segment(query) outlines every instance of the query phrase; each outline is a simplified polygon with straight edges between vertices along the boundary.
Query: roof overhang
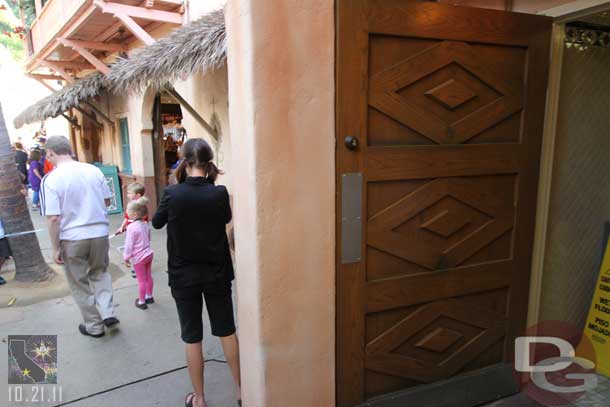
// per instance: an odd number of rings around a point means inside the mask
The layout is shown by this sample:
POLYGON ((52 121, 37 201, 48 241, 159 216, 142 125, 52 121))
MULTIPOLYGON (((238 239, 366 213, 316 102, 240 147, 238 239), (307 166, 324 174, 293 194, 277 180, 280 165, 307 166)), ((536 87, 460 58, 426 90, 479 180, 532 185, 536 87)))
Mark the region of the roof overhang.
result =
POLYGON ((224 14, 223 10, 217 10, 172 31, 168 36, 161 38, 145 47, 134 50, 128 58, 120 58, 113 65, 107 76, 112 89, 140 92, 150 87, 160 89, 166 84, 189 76, 197 72, 221 67, 226 61, 227 46, 224 14))
MULTIPOLYGON (((208 14, 188 24, 176 29, 170 34, 143 48, 134 50, 129 58, 120 59, 110 66, 107 75, 97 72, 76 80, 24 110, 13 120, 16 129, 24 125, 60 115, 71 108, 78 108, 81 103, 86 102, 104 90, 125 92, 126 91, 139 92, 151 87, 176 93, 169 84, 198 72, 220 67, 225 63, 227 50, 226 31, 223 11, 219 10, 208 14)), ((212 128, 207 130, 214 133, 212 128)))
POLYGON ((85 102, 98 95, 108 87, 108 83, 103 74, 97 72, 84 78, 77 80, 39 101, 26 109, 17 116, 13 121, 15 128, 19 128, 26 124, 41 121, 58 116, 71 108, 78 107, 81 103, 85 102))

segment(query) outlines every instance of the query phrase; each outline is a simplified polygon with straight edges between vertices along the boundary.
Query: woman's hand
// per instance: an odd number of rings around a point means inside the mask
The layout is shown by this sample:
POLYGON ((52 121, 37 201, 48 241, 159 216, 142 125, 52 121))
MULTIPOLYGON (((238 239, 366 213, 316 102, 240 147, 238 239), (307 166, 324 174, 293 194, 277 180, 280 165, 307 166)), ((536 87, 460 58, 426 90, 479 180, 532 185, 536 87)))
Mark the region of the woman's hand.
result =
POLYGON ((129 260, 125 260, 124 263, 126 267, 131 268, 132 266, 131 267, 131 262, 129 260))

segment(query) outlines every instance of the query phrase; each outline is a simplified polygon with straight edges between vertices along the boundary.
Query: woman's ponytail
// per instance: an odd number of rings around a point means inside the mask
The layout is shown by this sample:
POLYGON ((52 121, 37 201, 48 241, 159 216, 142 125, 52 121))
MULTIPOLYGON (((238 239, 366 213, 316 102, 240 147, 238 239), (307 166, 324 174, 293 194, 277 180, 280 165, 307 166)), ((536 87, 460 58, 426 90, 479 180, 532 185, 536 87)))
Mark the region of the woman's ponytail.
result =
POLYGON ((208 179, 214 183, 219 175, 223 173, 212 161, 208 161, 205 165, 205 171, 208 179))

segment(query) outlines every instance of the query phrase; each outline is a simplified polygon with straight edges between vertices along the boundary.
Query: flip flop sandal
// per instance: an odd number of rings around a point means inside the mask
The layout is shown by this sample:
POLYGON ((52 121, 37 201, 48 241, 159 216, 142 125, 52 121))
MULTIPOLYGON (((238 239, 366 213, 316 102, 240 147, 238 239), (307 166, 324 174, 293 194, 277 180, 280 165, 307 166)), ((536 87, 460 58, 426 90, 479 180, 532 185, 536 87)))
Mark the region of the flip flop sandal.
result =
POLYGON ((193 407, 193 401, 195 397, 195 393, 193 391, 192 393, 188 393, 185 397, 185 407, 193 407), (189 398, 190 395, 190 400, 189 398))
MULTIPOLYGON (((193 402, 195 398, 195 393, 193 392, 188 394, 185 397, 185 407, 193 407, 193 402), (189 398, 190 395, 190 400, 189 398)), ((204 400, 204 407, 207 407, 207 404, 204 400)))

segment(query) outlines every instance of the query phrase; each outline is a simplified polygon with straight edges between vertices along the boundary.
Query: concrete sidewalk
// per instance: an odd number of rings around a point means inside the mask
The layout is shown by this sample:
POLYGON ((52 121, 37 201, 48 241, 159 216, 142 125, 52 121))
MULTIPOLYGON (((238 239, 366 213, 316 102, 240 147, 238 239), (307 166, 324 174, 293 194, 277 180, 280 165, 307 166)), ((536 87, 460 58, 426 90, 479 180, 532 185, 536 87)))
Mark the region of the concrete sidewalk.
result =
MULTIPOLYGON (((62 386, 63 402, 55 405, 86 406, 182 406, 184 397, 191 389, 185 365, 184 352, 175 305, 167 285, 165 235, 164 231, 153 231, 155 258, 152 271, 155 282, 154 294, 156 302, 145 311, 135 308, 134 301, 137 296, 137 284, 126 268, 120 265, 120 253, 117 248, 122 245, 123 237, 117 237, 111 241, 111 263, 122 272, 114 283, 117 312, 121 323, 118 329, 108 332, 104 338, 96 339, 82 336, 76 328, 81 321, 80 313, 71 296, 53 299, 21 307, 17 306, 0 309, 0 355, 8 355, 8 347, 6 340, 7 335, 58 335, 58 384, 62 386)), ((206 364, 206 396, 210 406, 236 406, 232 381, 219 340, 211 335, 207 315, 204 311, 204 345, 205 359, 211 362, 206 364)), ((8 362, 6 356, 0 356, 0 394, 7 394, 8 362)), ((50 241, 44 232, 39 238, 45 257, 50 258, 50 241)), ((112 226, 116 229, 122 220, 120 215, 111 216, 112 226)), ((46 227, 38 214, 32 214, 37 227, 46 227)), ((10 290, 10 281, 1 290, 10 290)))

